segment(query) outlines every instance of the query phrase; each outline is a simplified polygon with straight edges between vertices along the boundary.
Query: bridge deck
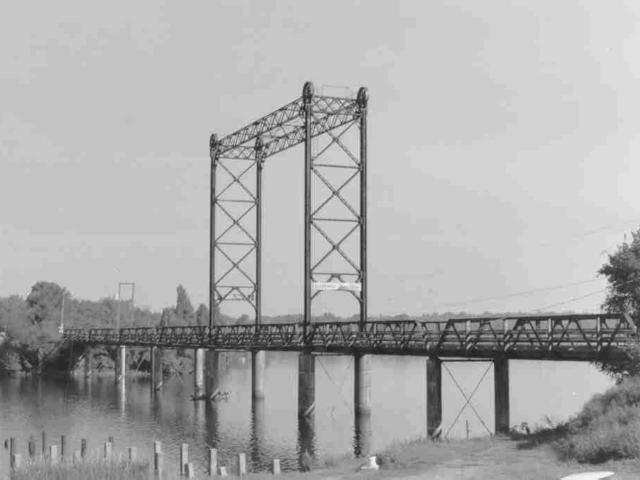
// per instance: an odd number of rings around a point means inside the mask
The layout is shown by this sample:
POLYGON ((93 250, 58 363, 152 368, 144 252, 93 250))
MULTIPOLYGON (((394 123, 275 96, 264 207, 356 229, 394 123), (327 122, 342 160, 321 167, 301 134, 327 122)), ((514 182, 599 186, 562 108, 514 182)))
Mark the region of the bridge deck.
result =
POLYGON ((637 340, 637 326, 632 318, 624 314, 580 315, 527 316, 495 318, 460 318, 439 322, 404 320, 367 322, 361 331, 358 322, 313 322, 305 329, 303 324, 275 324, 219 326, 212 329, 202 326, 106 329, 72 329, 64 331, 64 340, 75 344, 147 346, 156 346, 168 348, 212 348, 220 350, 235 350, 310 351, 349 354, 436 355, 442 357, 463 357, 484 358, 503 357, 517 359, 595 360, 604 357, 619 357, 624 355, 624 347, 637 340))

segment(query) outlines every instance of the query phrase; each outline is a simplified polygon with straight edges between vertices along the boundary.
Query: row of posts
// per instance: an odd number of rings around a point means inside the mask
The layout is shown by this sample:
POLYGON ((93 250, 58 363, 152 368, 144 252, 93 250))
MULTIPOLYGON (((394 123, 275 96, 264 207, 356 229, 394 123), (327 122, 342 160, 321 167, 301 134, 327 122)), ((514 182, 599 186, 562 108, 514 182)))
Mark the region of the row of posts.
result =
MULTIPOLYGON (((369 356, 356 355, 354 365, 354 408, 356 437, 360 436, 360 447, 357 453, 363 455, 369 452, 368 439, 370 435, 369 417, 371 413, 371 380, 369 356)), ((298 373, 298 414, 301 429, 313 429, 315 408, 315 356, 308 352, 299 353, 298 373)), ((211 349, 194 349, 194 397, 211 399, 220 393, 219 352, 211 349)), ((426 363, 427 405, 427 435, 433 438, 442 427, 442 359, 434 356, 428 358, 426 363)), ((495 432, 500 434, 509 432, 509 375, 508 360, 504 358, 494 358, 494 388, 495 432)), ((258 400, 264 398, 265 351, 253 351, 252 356, 252 398, 258 400)), ((155 393, 161 389, 163 380, 162 369, 162 349, 158 347, 151 347, 151 388, 155 393)), ((126 346, 119 346, 116 364, 116 375, 119 381, 124 380, 126 369, 126 346)), ((91 356, 88 351, 85 355, 85 376, 91 375, 90 360, 91 356)))

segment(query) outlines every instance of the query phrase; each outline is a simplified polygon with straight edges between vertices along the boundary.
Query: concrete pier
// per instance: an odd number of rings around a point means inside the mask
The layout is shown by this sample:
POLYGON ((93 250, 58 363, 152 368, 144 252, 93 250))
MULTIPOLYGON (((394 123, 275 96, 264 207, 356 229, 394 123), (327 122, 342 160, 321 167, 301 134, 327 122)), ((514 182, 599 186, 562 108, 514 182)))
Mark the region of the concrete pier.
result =
POLYGON ((299 356, 298 394, 298 417, 307 418, 313 417, 315 410, 315 357, 310 353, 306 352, 302 352, 299 356))
POLYGON ((205 352, 205 389, 207 397, 210 399, 218 393, 220 388, 219 356, 219 352, 210 349, 205 352))
POLYGON ((355 422, 354 453, 356 457, 360 457, 368 455, 371 451, 371 443, 372 435, 371 418, 371 414, 355 414, 355 422))
POLYGON ((495 409, 495 434, 507 434, 509 431, 509 424, 510 420, 509 415, 509 368, 508 360, 504 358, 497 358, 493 360, 494 368, 494 387, 495 409))
POLYGON ((194 385, 194 398, 197 399, 201 398, 205 394, 204 385, 204 371, 205 349, 199 348, 194 350, 193 365, 194 373, 193 371, 194 385))
POLYGON ((356 416, 369 415, 371 412, 371 386, 370 363, 370 356, 362 355, 356 355, 354 358, 354 412, 356 416))
POLYGON ((250 449, 251 458, 254 464, 258 464, 262 457, 265 440, 265 403, 263 399, 254 398, 252 401, 252 415, 250 449))
POLYGON ((150 352, 151 368, 151 387, 152 393, 160 390, 162 386, 163 382, 163 352, 161 348, 155 346, 151 348, 150 352))
POLYGON ((440 430, 442 421, 442 372, 441 361, 438 357, 432 356, 427 359, 426 379, 427 389, 427 434, 429 438, 434 438, 441 434, 440 430))
POLYGON ((124 382, 126 376, 127 354, 127 347, 123 345, 117 346, 116 371, 116 381, 120 382, 124 382))
POLYGON ((83 372, 84 378, 90 378, 92 374, 93 360, 93 349, 88 345, 84 348, 83 361, 83 372))
POLYGON ((254 351, 252 354, 252 397, 255 399, 264 399, 264 374, 266 362, 266 351, 254 351))

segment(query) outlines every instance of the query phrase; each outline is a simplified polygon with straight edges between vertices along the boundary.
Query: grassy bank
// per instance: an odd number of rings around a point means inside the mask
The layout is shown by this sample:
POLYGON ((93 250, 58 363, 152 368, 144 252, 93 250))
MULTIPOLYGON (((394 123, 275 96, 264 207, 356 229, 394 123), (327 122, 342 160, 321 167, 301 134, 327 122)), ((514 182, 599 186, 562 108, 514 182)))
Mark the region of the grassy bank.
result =
POLYGON ((89 460, 76 463, 78 464, 64 463, 54 465, 40 461, 30 462, 22 466, 11 474, 10 480, 149 480, 149 465, 145 462, 132 462, 114 459, 109 461, 99 460, 89 460))

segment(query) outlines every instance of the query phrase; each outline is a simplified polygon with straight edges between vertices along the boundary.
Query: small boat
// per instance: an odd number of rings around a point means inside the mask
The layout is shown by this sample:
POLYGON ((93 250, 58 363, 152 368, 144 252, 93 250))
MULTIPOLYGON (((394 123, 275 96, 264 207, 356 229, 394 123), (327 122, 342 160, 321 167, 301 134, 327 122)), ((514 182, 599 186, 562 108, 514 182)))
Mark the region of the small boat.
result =
POLYGON ((560 480, 599 480, 608 478, 612 477, 615 473, 610 471, 599 471, 595 472, 584 472, 572 474, 561 478, 560 480))

